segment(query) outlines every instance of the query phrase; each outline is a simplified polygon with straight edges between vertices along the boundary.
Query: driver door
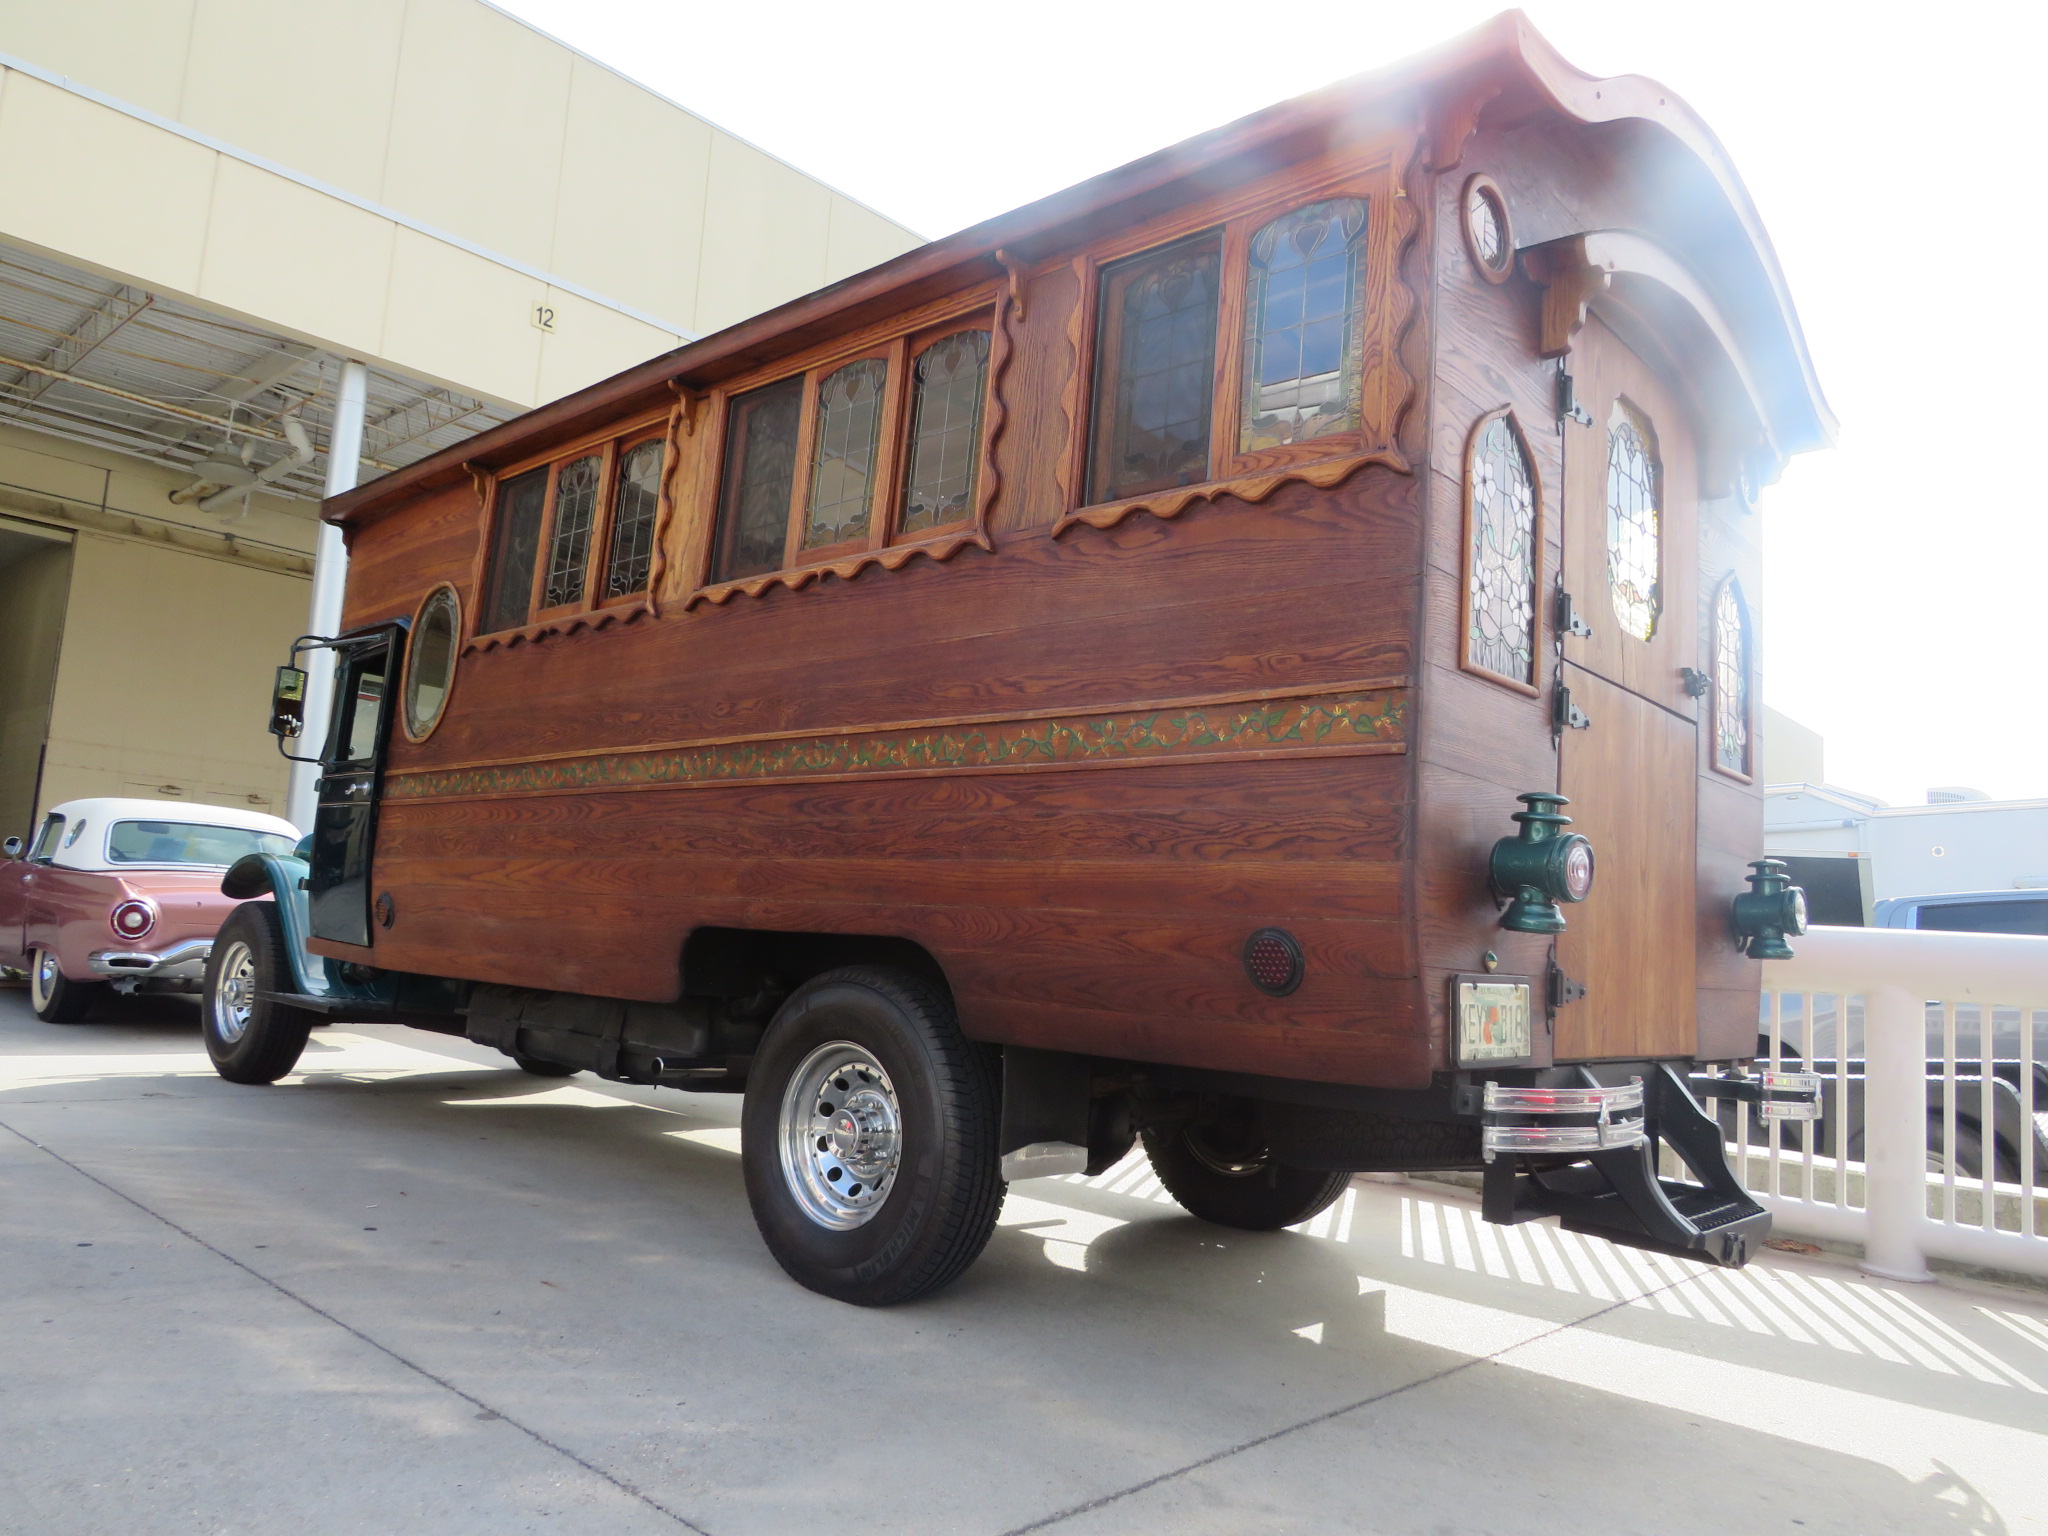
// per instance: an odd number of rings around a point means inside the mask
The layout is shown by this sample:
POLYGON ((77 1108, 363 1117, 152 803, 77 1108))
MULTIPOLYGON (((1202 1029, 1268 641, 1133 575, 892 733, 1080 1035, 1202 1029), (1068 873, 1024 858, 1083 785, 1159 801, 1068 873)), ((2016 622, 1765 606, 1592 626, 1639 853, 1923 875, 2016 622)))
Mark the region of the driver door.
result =
POLYGON ((391 710, 391 696, 401 631, 393 626, 337 644, 333 719, 322 753, 308 882, 311 936, 364 948, 372 944, 370 885, 376 820, 391 710))

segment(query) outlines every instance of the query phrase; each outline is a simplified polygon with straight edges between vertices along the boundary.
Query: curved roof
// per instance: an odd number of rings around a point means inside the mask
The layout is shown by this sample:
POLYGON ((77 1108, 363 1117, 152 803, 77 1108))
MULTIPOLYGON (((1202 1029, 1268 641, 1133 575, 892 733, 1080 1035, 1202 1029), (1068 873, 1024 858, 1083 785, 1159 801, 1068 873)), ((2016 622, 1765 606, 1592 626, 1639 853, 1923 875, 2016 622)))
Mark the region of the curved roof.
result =
POLYGON ((1510 121, 1544 113, 1613 133, 1619 153, 1644 161, 1645 180, 1663 190, 1671 229, 1655 231, 1715 293, 1761 391, 1769 437, 1782 454, 1828 445, 1835 429, 1771 242, 1726 150, 1696 113, 1666 87, 1641 76, 1593 77, 1569 65, 1519 11, 1508 11, 1435 51, 1274 106, 912 251, 862 273, 656 358, 327 502, 322 516, 342 524, 467 478, 465 464, 494 465, 539 452, 623 414, 667 405, 672 380, 702 387, 1005 270, 997 255, 1032 261, 1201 193, 1219 180, 1252 175, 1336 140, 1433 123, 1438 166, 1454 165, 1464 136, 1481 118, 1510 121))
POLYGON ((172 822, 270 833, 298 841, 301 834, 283 818, 247 809, 178 801, 117 797, 79 798, 50 807, 46 814, 65 817, 67 825, 65 840, 52 859, 60 867, 88 871, 101 871, 150 867, 147 863, 111 862, 106 855, 106 830, 113 822, 130 820, 172 822), (83 821, 86 834, 75 843, 69 842, 75 828, 83 821))

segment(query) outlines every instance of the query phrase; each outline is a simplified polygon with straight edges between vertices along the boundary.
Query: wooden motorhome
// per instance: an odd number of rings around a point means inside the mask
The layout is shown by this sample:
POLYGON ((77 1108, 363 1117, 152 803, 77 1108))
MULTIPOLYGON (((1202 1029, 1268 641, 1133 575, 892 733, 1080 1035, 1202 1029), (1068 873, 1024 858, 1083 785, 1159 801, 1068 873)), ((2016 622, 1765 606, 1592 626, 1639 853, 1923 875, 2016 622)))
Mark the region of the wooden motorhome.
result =
POLYGON ((858 1301, 895 1300, 946 1281, 980 1250, 1008 1174, 1105 1167, 1142 1135, 1167 1186, 1199 1215, 1253 1227, 1300 1221, 1361 1168, 1484 1167, 1490 1218, 1551 1214, 1622 1240, 1739 1264, 1768 1221, 1733 1182, 1698 1097, 1787 1093, 1740 1074, 1755 1047, 1760 955, 1800 929, 1797 894, 1763 868, 1756 761, 1757 489, 1833 431, 1771 246, 1725 153, 1692 111, 1655 82, 1579 74, 1512 12, 1431 57, 1263 111, 694 343, 328 502, 350 555, 339 690, 312 862, 312 931, 330 991, 272 980, 257 1021, 374 1007, 498 1044, 537 1068, 745 1092, 748 1188, 776 1256, 804 1283, 858 1301), (1693 1172, 1657 1178, 1660 1142, 1693 1172))

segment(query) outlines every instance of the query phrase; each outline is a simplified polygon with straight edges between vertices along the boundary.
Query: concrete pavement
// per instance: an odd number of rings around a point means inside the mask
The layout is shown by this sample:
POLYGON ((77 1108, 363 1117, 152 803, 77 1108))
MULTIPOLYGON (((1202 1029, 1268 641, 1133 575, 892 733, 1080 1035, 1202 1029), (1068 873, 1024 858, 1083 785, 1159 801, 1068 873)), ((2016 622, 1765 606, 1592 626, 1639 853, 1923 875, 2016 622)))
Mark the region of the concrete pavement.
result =
POLYGON ((1881 1284, 1827 1260, 1777 1255, 1730 1275, 1536 1227, 1491 1229, 1458 1191, 1364 1182, 1303 1231, 1255 1236, 1200 1225, 1166 1202, 1139 1159, 1101 1178, 1017 1185, 991 1249, 959 1285, 931 1301, 881 1313, 845 1308, 789 1283, 756 1239, 738 1175, 736 1099, 525 1077, 492 1051, 394 1027, 319 1030, 298 1074, 269 1089, 236 1088, 210 1073, 188 1002, 125 1000, 83 1026, 45 1026, 7 989, 0 1007, 0 1528, 26 1536, 404 1533, 997 1533, 1487 1533, 2048 1533, 2048 1296, 1986 1286, 1881 1284))

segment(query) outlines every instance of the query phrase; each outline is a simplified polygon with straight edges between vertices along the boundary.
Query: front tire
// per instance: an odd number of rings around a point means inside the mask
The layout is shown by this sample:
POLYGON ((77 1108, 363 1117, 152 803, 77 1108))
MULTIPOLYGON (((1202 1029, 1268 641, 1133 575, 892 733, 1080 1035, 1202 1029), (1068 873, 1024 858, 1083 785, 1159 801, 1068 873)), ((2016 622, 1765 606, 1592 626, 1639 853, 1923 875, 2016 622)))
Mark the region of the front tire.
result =
POLYGON ((551 1079, 565 1078, 574 1075, 580 1069, 521 1053, 509 1053, 519 1069, 527 1074, 538 1078, 551 1079))
POLYGON ((742 1120, 742 1158, 749 1200, 765 1243, 792 1279, 821 1294, 858 1305, 881 1306, 915 1299, 951 1283, 981 1253, 994 1228, 1004 1195, 997 1152, 999 1100, 993 1053, 962 1036, 950 1000, 939 985, 909 972, 851 966, 823 974, 802 985, 780 1008, 752 1063, 742 1120))
POLYGON ((78 981, 65 977, 55 952, 39 948, 31 954, 29 976, 31 1005, 39 1019, 53 1023, 75 1023, 83 1020, 92 1006, 108 989, 104 982, 78 981))
POLYGON ((292 974, 285 951, 286 941, 274 901, 251 901, 234 908, 218 933, 208 960, 202 994, 202 1031, 208 1054, 221 1078, 253 1086, 273 1083, 294 1069, 318 1016, 264 999, 259 993, 291 990, 292 974))
POLYGON ((1351 1173, 1296 1168, 1274 1160, 1259 1132, 1256 1108, 1250 1101, 1234 1100, 1220 1104, 1188 1123, 1147 1127, 1142 1135, 1148 1157, 1163 1186, 1184 1209, 1201 1220, 1242 1230, 1275 1231, 1307 1220, 1334 1204, 1351 1180, 1351 1173))

